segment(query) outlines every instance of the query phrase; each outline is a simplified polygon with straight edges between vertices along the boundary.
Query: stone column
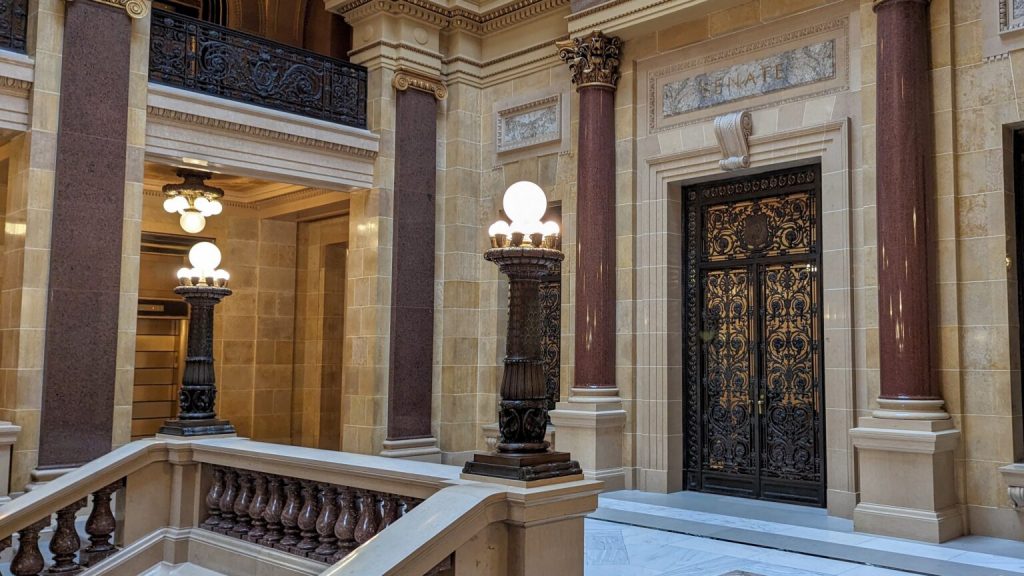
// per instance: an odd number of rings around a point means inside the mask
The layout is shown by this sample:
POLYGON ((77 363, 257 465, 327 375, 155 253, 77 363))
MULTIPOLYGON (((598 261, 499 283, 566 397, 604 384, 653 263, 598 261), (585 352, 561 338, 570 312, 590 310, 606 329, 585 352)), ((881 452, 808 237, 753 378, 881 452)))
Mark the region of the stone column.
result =
POLYGON ((851 433, 858 455, 861 500, 853 513, 856 530, 938 542, 960 535, 962 528, 954 481, 954 453, 960 435, 943 406, 931 364, 929 303, 927 198, 931 193, 934 182, 929 33, 929 0, 876 0, 874 7, 877 20, 877 97, 876 115, 879 329, 881 394, 872 417, 861 419, 851 433))
POLYGON ((130 0, 126 3, 91 1, 65 3, 65 10, 59 115, 45 332, 43 386, 38 456, 39 480, 45 480, 45 473, 80 465, 110 451, 114 435, 115 384, 117 375, 123 227, 128 159, 129 97, 133 19, 143 17, 149 9, 139 0, 130 0))
POLYGON ((606 481, 606 490, 625 488, 625 477, 622 465, 622 444, 626 415, 615 384, 616 259, 615 254, 615 157, 614 102, 622 40, 597 32, 557 43, 560 58, 568 64, 579 95, 579 106, 577 194, 574 381, 568 402, 559 402, 550 417, 556 431, 556 448, 577 457, 586 477, 606 481))
POLYGON ((391 301, 390 361, 388 399, 387 437, 382 455, 440 461, 440 451, 431 432, 431 406, 433 373, 436 189, 437 100, 446 97, 447 91, 438 79, 407 70, 398 70, 392 82, 396 92, 395 167, 391 301))

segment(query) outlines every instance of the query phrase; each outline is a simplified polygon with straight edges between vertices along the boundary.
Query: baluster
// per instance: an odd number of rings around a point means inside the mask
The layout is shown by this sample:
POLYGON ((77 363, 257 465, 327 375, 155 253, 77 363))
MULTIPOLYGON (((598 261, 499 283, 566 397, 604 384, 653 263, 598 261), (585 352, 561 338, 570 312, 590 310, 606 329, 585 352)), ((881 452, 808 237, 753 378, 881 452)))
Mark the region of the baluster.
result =
POLYGON ((355 505, 353 491, 347 488, 341 488, 337 496, 338 512, 338 518, 334 527, 334 533, 338 540, 338 550, 328 562, 338 562, 358 545, 354 539, 355 528, 358 520, 358 515, 355 505))
POLYGON ((50 542, 49 549, 53 556, 54 564, 47 570, 46 574, 65 574, 78 572, 81 568, 75 560, 81 545, 81 541, 76 528, 75 523, 77 512, 85 507, 87 500, 83 499, 58 511, 57 516, 57 526, 50 542))
POLYGON ((292 479, 285 479, 285 487, 286 501, 281 516, 281 523, 284 528, 284 534, 276 547, 289 552, 293 546, 299 542, 298 534, 297 521, 302 505, 299 495, 299 482, 292 479))
POLYGON ((224 490, 224 470, 219 467, 214 467, 212 472, 213 480, 205 499, 208 515, 206 519, 201 525, 201 527, 212 530, 219 525, 220 519, 220 511, 219 502, 224 490))
POLYGON ((264 514, 264 519, 266 522, 266 533, 259 543, 264 546, 273 547, 280 541, 283 535, 282 530, 281 517, 284 505, 284 497, 282 487, 282 479, 276 476, 271 476, 268 480, 268 487, 270 496, 264 514))
POLYGON ((382 495, 383 505, 382 504, 383 511, 380 530, 383 530, 398 520, 401 515, 399 496, 391 495, 382 495))
POLYGON ((251 527, 248 532, 246 539, 251 542, 258 542, 266 533, 264 514, 267 507, 268 498, 267 485, 267 475, 255 472, 254 477, 254 495, 251 503, 248 509, 248 514, 251 521, 251 527))
POLYGON ((303 505, 297 520, 297 526, 301 530, 301 541, 295 546, 301 554, 307 554, 316 548, 318 544, 317 540, 316 523, 319 515, 318 496, 315 483, 307 481, 303 481, 301 491, 302 495, 303 505))
POLYGON ((36 576, 40 574, 45 566, 44 560, 38 545, 39 532, 50 525, 50 515, 19 531, 18 548, 10 566, 11 573, 15 576, 36 576))
POLYGON ((80 555, 80 565, 85 566, 91 566, 113 554, 117 549, 112 540, 112 536, 116 528, 116 520, 112 512, 110 503, 112 496, 122 485, 122 480, 101 489, 93 494, 93 506, 84 528, 89 537, 90 543, 80 555))
POLYGON ((12 546, 12 536, 8 535, 6 538, 0 539, 0 554, 1 554, 12 546))
POLYGON ((355 541, 360 545, 369 540, 379 532, 380 520, 379 503, 374 493, 368 491, 362 492, 359 493, 359 521, 356 527, 354 537, 355 541))
POLYGON ((244 538, 250 530, 251 522, 248 511, 252 500, 252 474, 248 472, 239 472, 238 479, 240 487, 240 491, 233 507, 236 519, 235 525, 229 535, 244 538))
POLYGON ((320 485, 321 512, 316 521, 316 531, 319 537, 319 544, 313 554, 316 559, 326 562, 330 560, 338 550, 337 542, 338 540, 334 533, 335 525, 338 519, 337 496, 337 491, 335 487, 330 485, 320 485))
POLYGON ((237 494, 237 480, 238 474, 235 470, 227 469, 224 475, 224 490, 221 498, 219 502, 219 506, 221 513, 221 518, 215 530, 220 533, 227 534, 234 527, 235 521, 234 505, 237 494))

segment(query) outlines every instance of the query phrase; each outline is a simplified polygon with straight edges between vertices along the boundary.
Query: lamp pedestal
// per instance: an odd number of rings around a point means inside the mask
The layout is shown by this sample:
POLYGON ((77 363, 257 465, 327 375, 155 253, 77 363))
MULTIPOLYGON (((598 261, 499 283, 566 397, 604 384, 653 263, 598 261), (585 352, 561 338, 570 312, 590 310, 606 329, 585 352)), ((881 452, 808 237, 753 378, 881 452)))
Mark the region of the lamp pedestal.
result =
POLYGON ((498 265, 501 272, 510 278, 507 354, 504 363, 499 416, 499 435, 496 452, 477 455, 464 465, 463 473, 522 481, 532 481, 582 474, 579 464, 571 459, 569 453, 551 451, 549 443, 544 439, 548 420, 543 365, 539 292, 541 280, 565 256, 557 249, 527 246, 492 248, 485 253, 485 259, 498 265))
POLYGON ((158 434, 189 437, 196 436, 235 434, 235 429, 230 422, 216 418, 215 405, 216 390, 213 353, 213 334, 214 306, 232 293, 230 289, 222 287, 199 285, 177 287, 174 292, 182 296, 191 308, 185 370, 179 396, 179 415, 177 419, 166 420, 158 434))

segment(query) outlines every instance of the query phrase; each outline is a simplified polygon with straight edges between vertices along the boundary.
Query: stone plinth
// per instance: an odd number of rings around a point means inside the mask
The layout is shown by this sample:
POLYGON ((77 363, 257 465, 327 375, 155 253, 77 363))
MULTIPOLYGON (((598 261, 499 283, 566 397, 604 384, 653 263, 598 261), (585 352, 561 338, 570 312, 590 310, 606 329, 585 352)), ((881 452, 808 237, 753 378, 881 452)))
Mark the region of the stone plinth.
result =
POLYGON ((625 471, 622 465, 623 442, 627 415, 617 394, 604 397, 596 396, 592 397, 574 394, 568 402, 559 402, 555 410, 550 413, 552 423, 559 430, 556 448, 562 451, 570 452, 579 463, 586 479, 604 481, 606 490, 626 489, 625 471))
POLYGON ((962 535, 962 517, 957 498, 954 474, 954 452, 961 436, 951 420, 917 420, 874 418, 861 418, 857 428, 851 430, 850 435, 857 450, 861 498, 854 511, 854 527, 856 531, 940 543, 962 535))

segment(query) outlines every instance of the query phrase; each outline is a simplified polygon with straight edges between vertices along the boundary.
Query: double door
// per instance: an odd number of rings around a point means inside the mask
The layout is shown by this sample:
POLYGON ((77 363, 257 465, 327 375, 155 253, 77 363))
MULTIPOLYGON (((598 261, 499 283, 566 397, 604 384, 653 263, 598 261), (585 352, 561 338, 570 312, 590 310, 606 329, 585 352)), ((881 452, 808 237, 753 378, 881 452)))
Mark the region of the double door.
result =
POLYGON ((686 244, 686 329, 691 345, 686 347, 686 482, 691 489, 756 498, 824 506, 824 438, 820 287, 819 169, 813 166, 684 188, 688 236, 686 244))

